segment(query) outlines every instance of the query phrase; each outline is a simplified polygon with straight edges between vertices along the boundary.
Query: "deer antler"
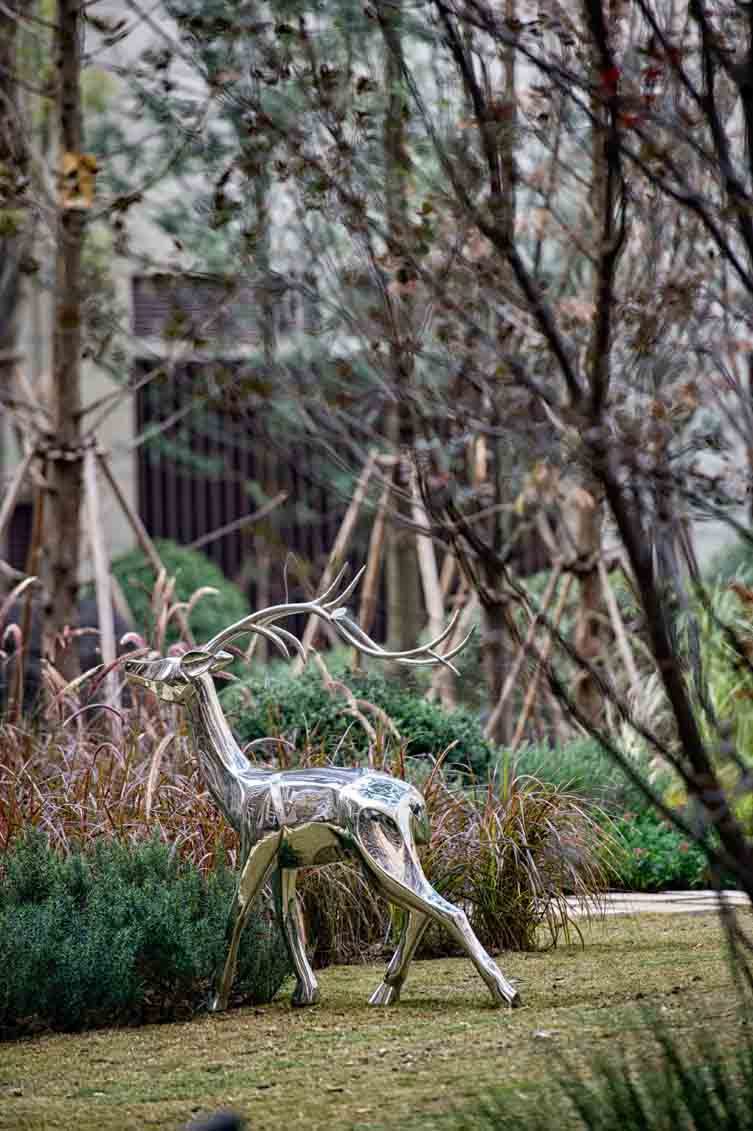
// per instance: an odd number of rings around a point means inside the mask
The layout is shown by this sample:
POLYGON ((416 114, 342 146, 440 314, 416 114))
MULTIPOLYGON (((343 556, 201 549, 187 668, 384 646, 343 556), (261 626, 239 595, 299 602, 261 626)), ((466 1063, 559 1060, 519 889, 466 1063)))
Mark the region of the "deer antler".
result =
POLYGON ((472 629, 459 644, 443 655, 435 649, 451 635, 460 613, 455 613, 442 633, 425 645, 404 651, 392 651, 384 649, 369 637, 349 616, 343 603, 353 592, 366 569, 362 567, 342 592, 334 596, 347 570, 345 565, 325 592, 310 602, 286 603, 256 611, 218 633, 205 646, 206 650, 215 653, 232 639, 241 634, 255 632, 269 640, 286 656, 290 654, 287 645, 291 645, 306 662, 306 652, 300 641, 291 633, 280 627, 270 628, 276 621, 297 614, 315 614, 330 624, 342 638, 365 654, 398 663, 427 665, 442 664, 457 674, 457 670, 450 661, 465 645, 472 634, 472 629))

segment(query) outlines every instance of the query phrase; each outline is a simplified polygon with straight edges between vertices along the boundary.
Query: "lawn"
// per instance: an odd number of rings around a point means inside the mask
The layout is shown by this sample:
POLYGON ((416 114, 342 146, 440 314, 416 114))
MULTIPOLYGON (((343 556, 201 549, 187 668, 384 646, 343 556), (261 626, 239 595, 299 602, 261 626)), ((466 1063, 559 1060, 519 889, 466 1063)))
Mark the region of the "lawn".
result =
POLYGON ((647 1041, 639 1006, 651 1003, 677 1032, 712 1025, 722 1041, 733 1038, 737 1022, 721 931, 715 916, 654 916, 610 919, 585 929, 585 945, 571 944, 549 952, 504 954, 499 964, 521 989, 526 1007, 516 1011, 491 1009, 483 984, 467 961, 456 959, 415 963, 399 1006, 389 1009, 370 1009, 365 1002, 381 976, 382 966, 335 967, 321 972, 322 1004, 310 1010, 292 1011, 286 990, 272 1005, 236 1010, 219 1017, 200 1016, 190 1023, 39 1037, 0 1045, 0 1128, 21 1131, 163 1128, 175 1131, 198 1113, 229 1106, 246 1116, 253 1131, 292 1126, 327 1129, 438 1126, 451 1104, 469 1101, 483 1086, 506 1084, 519 1104, 531 1103, 552 1072, 553 1049, 580 1060, 623 1039, 639 1043, 647 1041))

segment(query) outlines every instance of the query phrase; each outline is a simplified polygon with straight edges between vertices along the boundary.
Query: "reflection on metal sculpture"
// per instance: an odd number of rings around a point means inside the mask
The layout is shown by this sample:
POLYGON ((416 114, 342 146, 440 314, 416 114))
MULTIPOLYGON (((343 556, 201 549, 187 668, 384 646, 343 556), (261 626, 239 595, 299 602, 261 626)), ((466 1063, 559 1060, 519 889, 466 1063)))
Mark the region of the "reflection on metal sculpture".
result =
POLYGON ((266 881, 272 881, 276 911, 297 977, 293 1005, 311 1005, 319 999, 318 985, 306 955, 303 924, 296 892, 297 868, 358 858, 384 898, 408 912, 407 924, 383 980, 369 1001, 385 1006, 398 1000, 411 960, 431 919, 443 924, 465 950, 497 1003, 519 1004, 519 996, 478 941, 463 910, 445 900, 426 880, 415 847, 429 840, 429 823, 424 798, 412 785, 377 771, 335 768, 276 771, 254 767, 241 752, 223 714, 211 677, 233 660, 221 646, 242 633, 259 633, 289 657, 289 645, 301 654, 303 645, 288 631, 272 624, 295 613, 314 613, 332 625, 342 638, 366 654, 406 664, 443 664, 452 668, 450 660, 468 640, 441 656, 435 649, 452 633, 456 619, 430 644, 404 652, 387 652, 363 633, 341 606, 361 577, 360 572, 343 593, 333 596, 342 579, 342 572, 316 601, 273 606, 253 613, 216 635, 206 646, 176 657, 126 661, 128 677, 166 701, 183 705, 188 713, 195 750, 210 794, 240 837, 240 876, 228 922, 226 962, 217 977, 210 1008, 226 1009, 232 983, 240 936, 253 903, 266 881))

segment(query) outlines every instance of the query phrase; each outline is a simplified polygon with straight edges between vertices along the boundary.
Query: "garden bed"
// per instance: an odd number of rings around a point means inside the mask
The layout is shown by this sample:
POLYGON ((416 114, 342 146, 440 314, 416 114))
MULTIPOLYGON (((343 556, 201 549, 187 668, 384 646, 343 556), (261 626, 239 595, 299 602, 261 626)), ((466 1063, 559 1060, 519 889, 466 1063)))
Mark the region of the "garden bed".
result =
POLYGON ((285 1126, 336 1129, 439 1126, 451 1105, 469 1103, 481 1089, 505 1084, 518 1105, 534 1104, 537 1089, 549 1087, 555 1051, 582 1062, 626 1039, 639 1048, 649 1037, 641 1007, 651 1003, 679 1034, 712 1023, 720 1042, 734 1043, 737 1021, 722 933, 715 915, 611 919, 585 928, 585 947, 576 943, 546 952, 504 954, 499 965, 520 985, 526 1008, 514 1012, 491 1009, 482 983, 467 960, 451 959, 415 963, 400 1006, 380 1011, 365 1004, 381 975, 383 966, 334 967, 321 972, 322 1004, 308 1011, 291 1010, 288 986, 272 1005, 239 1009, 219 1017, 202 1016, 189 1023, 41 1037, 3 1044, 0 1059, 0 1128, 17 1131, 45 1128, 95 1129, 162 1128, 174 1131, 199 1112, 230 1106, 245 1115, 254 1131, 285 1126))

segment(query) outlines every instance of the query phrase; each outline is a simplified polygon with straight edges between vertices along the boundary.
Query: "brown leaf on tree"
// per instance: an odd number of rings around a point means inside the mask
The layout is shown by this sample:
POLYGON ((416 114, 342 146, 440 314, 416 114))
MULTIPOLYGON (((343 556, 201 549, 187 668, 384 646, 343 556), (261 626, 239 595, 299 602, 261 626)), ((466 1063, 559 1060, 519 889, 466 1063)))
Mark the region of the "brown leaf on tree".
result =
POLYGON ((63 209, 87 209, 92 206, 95 194, 97 166, 97 161, 95 155, 66 152, 62 154, 60 183, 61 201, 63 209))

